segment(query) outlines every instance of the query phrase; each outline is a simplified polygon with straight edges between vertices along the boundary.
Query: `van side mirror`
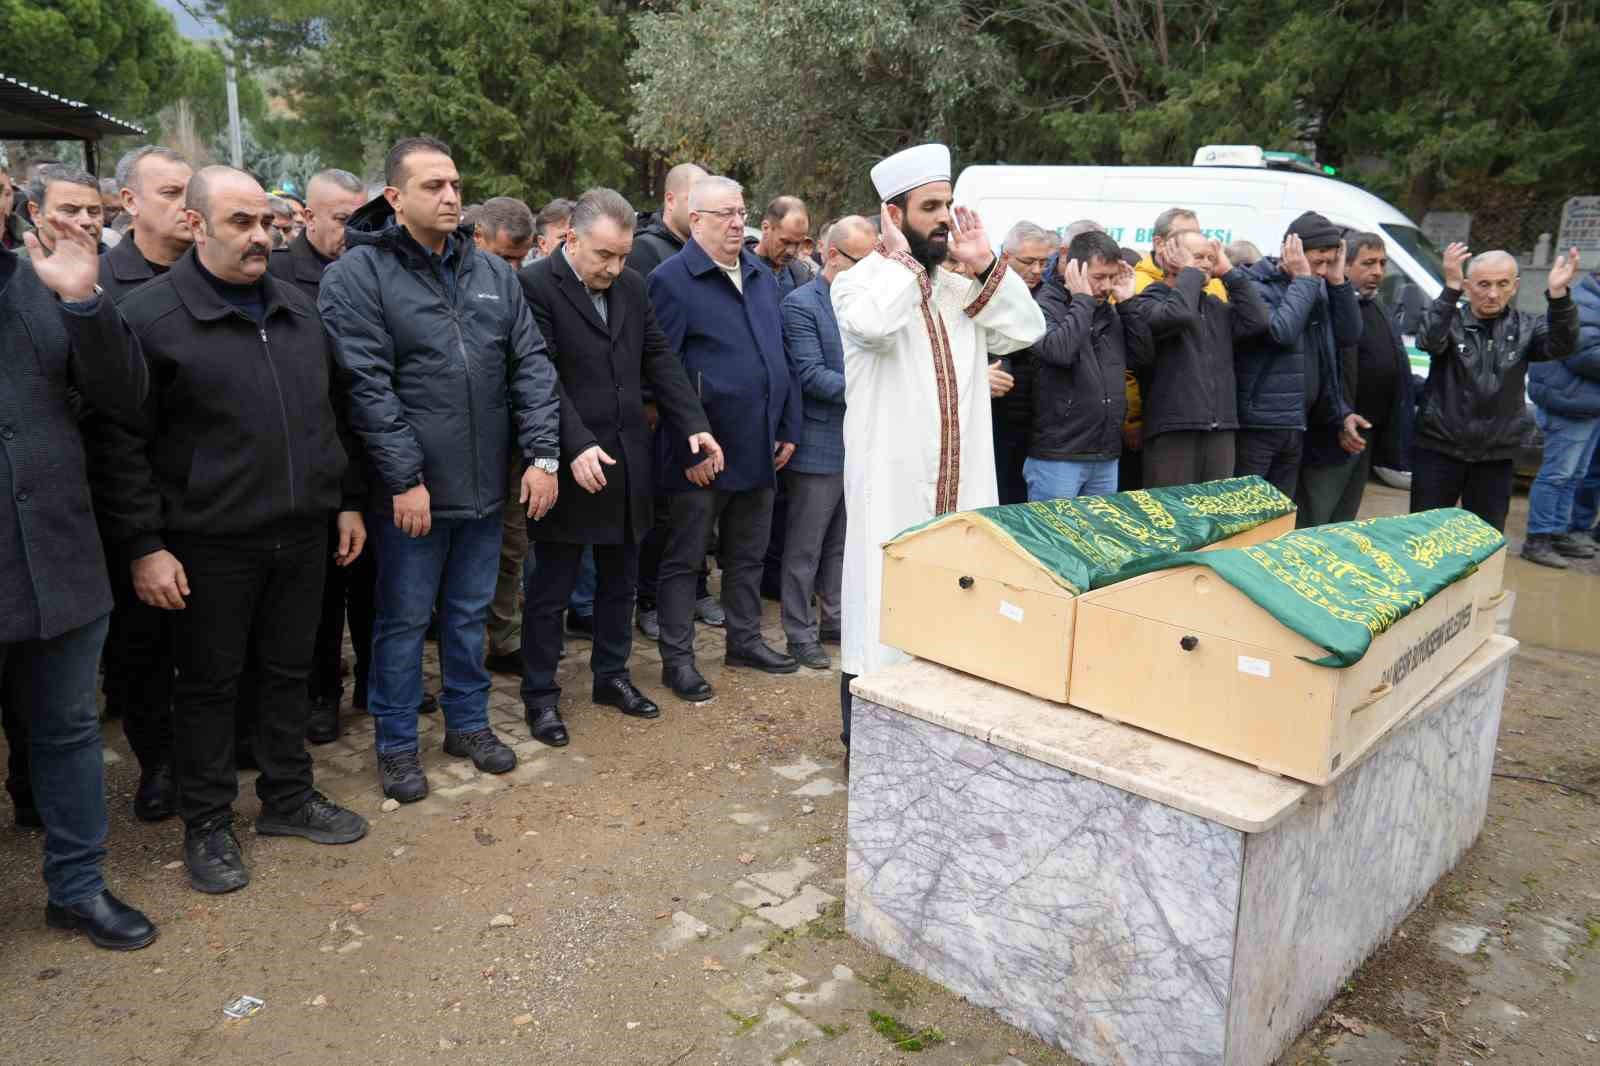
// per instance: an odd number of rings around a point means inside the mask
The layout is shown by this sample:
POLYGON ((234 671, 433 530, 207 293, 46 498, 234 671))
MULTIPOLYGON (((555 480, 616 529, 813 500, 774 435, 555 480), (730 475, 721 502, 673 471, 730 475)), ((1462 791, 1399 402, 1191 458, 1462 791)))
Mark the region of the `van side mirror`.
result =
POLYGON ((1427 301, 1422 289, 1417 284, 1408 282, 1401 287, 1398 298, 1398 317, 1399 329, 1402 334, 1413 334, 1417 333, 1422 313, 1426 305, 1427 301))

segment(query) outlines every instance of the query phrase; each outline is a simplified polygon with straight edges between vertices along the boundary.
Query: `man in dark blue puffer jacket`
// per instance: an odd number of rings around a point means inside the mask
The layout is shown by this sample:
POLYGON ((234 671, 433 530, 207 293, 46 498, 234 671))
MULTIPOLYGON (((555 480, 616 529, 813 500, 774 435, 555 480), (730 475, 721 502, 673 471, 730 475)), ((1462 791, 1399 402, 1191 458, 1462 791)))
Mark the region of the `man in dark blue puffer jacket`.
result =
POLYGON ((1579 336, 1577 353, 1566 359, 1532 363, 1528 371, 1528 396, 1536 406, 1536 419, 1545 440, 1540 470, 1529 491, 1528 535, 1521 554, 1530 561, 1557 568, 1567 568, 1566 558, 1592 558, 1597 546, 1589 530, 1593 522, 1593 504, 1582 510, 1573 504, 1600 440, 1600 279, 1589 273, 1570 287, 1578 311, 1579 336))

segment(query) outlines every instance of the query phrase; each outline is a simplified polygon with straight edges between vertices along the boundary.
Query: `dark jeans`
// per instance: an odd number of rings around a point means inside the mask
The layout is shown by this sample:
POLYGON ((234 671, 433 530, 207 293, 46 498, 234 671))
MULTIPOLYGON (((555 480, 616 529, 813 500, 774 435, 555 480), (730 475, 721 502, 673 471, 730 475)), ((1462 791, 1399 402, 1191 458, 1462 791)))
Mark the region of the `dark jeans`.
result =
POLYGON ((279 537, 220 538, 168 535, 168 548, 184 566, 192 592, 184 609, 172 612, 174 658, 177 669, 174 704, 180 813, 189 827, 230 811, 238 793, 235 712, 247 661, 255 667, 258 703, 251 727, 254 756, 261 772, 256 788, 263 810, 287 815, 303 805, 312 788, 312 765, 304 740, 309 705, 308 682, 328 552, 327 529, 320 521, 284 529, 279 537))
POLYGON ((1028 489, 1023 474, 1023 465, 1027 457, 1029 443, 1027 426, 1017 427, 1006 424, 997 413, 992 432, 996 467, 998 498, 1000 504, 1015 504, 1028 502, 1028 489))
POLYGON ((1510 459, 1484 462, 1465 462, 1419 445, 1413 447, 1410 513, 1458 505, 1475 514, 1503 533, 1508 515, 1514 476, 1514 461, 1510 459))
MULTIPOLYGON (((309 687, 312 698, 329 698, 336 702, 342 697, 343 687, 340 676, 347 613, 355 662, 352 676, 357 697, 356 706, 364 706, 370 665, 375 596, 376 567, 370 544, 348 567, 338 567, 329 560, 326 570, 309 687)), ((337 543, 337 527, 330 522, 330 548, 337 543)))
POLYGON ((522 652, 524 667, 521 691, 526 708, 533 709, 556 705, 561 692, 555 678, 563 643, 563 618, 588 553, 592 551, 596 588, 593 601, 593 642, 590 663, 595 680, 628 676, 627 664, 630 657, 638 549, 634 543, 587 546, 579 544, 538 542, 531 553, 536 562, 525 589, 522 652))
POLYGON ((1143 487, 1148 488, 1179 486, 1235 477, 1236 459, 1234 430, 1201 430, 1197 431, 1170 431, 1145 439, 1143 453, 1143 487))
POLYGON ((6 698, 0 691, 0 732, 4 735, 8 748, 7 771, 5 787, 15 807, 33 807, 31 772, 28 759, 29 737, 25 717, 15 700, 6 698))
POLYGON ((727 649, 743 649, 761 643, 761 613, 760 588, 764 553, 770 537, 774 489, 731 492, 712 489, 693 489, 671 495, 669 536, 660 564, 658 601, 661 651, 664 666, 688 665, 694 662, 696 579, 712 527, 720 518, 719 557, 722 571, 721 602, 726 614, 727 649))
POLYGON ((846 528, 843 474, 817 474, 783 470, 780 475, 787 488, 788 504, 784 559, 781 615, 787 640, 792 644, 817 643, 822 629, 840 630, 842 567, 846 528), (813 598, 818 610, 813 611, 813 598))
POLYGON ((1235 432, 1235 465, 1234 472, 1235 476, 1260 475, 1291 499, 1295 496, 1302 455, 1303 431, 1284 429, 1240 429, 1235 432))
POLYGON ((169 612, 142 603, 134 592, 129 562, 113 550, 107 557, 114 600, 103 657, 103 687, 109 716, 120 718, 129 744, 144 771, 173 762, 172 700, 174 683, 169 612))
MULTIPOLYGON (((1370 470, 1372 447, 1370 443, 1365 450, 1343 463, 1326 466, 1304 466, 1300 473, 1296 500, 1297 508, 1296 528, 1307 528, 1329 523, 1351 521, 1357 517, 1370 470)), ((1369 440, 1376 440, 1376 433, 1369 435, 1369 440)))
POLYGON ((443 685, 440 704, 449 732, 470 732, 487 728, 490 676, 485 664, 486 626, 500 565, 501 514, 479 519, 435 519, 430 534, 413 539, 395 526, 390 515, 374 515, 368 524, 377 563, 376 610, 368 707, 375 720, 378 753, 413 751, 418 749, 417 714, 424 694, 421 667, 424 636, 437 603, 439 607, 439 651, 443 685))
POLYGON ((109 625, 105 616, 48 640, 0 643, 0 701, 26 725, 33 798, 45 827, 43 874, 50 902, 69 906, 93 897, 105 889, 102 873, 108 827, 101 737, 95 693, 96 671, 109 625))

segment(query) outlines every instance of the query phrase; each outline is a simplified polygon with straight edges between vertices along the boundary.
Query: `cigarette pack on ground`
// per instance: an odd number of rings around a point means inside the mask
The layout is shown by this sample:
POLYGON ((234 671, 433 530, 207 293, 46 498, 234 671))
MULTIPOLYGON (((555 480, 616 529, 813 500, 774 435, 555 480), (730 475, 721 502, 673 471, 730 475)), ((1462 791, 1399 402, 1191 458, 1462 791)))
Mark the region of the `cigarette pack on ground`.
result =
POLYGON ((903 532, 885 545, 881 640, 911 654, 1057 702, 1069 702, 1074 653, 1074 631, 1081 594, 1130 578, 1182 552, 1255 544, 1293 530, 1294 503, 1259 476, 1186 486, 995 507, 951 514, 903 532))
POLYGON ((1503 599, 1504 538, 1466 510, 1442 509, 1413 515, 1344 523, 1297 531, 1250 547, 1173 556, 1153 571, 1079 596, 1070 688, 1073 705, 1310 783, 1326 784, 1349 766, 1493 633, 1495 610, 1503 599))

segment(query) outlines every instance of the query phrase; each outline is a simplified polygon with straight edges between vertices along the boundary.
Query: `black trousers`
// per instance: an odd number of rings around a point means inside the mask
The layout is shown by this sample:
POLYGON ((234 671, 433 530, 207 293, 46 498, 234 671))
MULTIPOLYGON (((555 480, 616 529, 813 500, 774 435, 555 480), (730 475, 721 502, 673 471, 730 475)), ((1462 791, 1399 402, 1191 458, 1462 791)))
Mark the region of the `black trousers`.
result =
MULTIPOLYGON (((642 608, 651 609, 656 608, 658 596, 658 575, 670 528, 671 496, 656 496, 654 502, 654 523, 639 543, 638 560, 637 599, 642 608)), ((702 553, 696 588, 697 599, 710 595, 708 584, 709 572, 702 553)))
POLYGON ((252 727, 254 756, 261 771, 256 790, 264 810, 288 814, 304 803, 312 790, 312 763, 303 741, 309 705, 307 688, 328 554, 327 528, 321 520, 285 530, 277 538, 226 539, 168 535, 168 547, 184 566, 192 590, 185 609, 172 613, 174 659, 177 671, 174 699, 176 767, 182 818, 190 826, 230 811, 238 792, 235 764, 235 709, 247 660, 258 668, 258 704, 252 727))
POLYGON ((28 734, 25 718, 21 711, 19 698, 17 694, 0 691, 0 729, 3 733, 8 746, 8 757, 5 787, 15 807, 34 807, 30 768, 28 758, 28 734))
POLYGON ((693 489, 671 495, 669 536, 661 559, 658 583, 658 611, 663 666, 690 665, 694 660, 696 577, 703 562, 710 531, 720 518, 719 557, 722 573, 721 600, 726 616, 727 648, 742 649, 761 643, 761 606, 760 589, 764 555, 770 538, 774 489, 733 492, 711 489, 693 489))
POLYGON ((1029 502, 1026 482, 1023 476, 1023 466, 1027 456, 1029 443, 1027 427, 1008 426, 997 414, 992 432, 996 466, 998 500, 1001 505, 1029 502))
POLYGON ((1236 476, 1259 475, 1272 484, 1291 499, 1295 497, 1303 445, 1303 431, 1286 429, 1239 429, 1234 433, 1235 463, 1234 472, 1236 476))
POLYGON ((102 686, 109 716, 120 718, 129 744, 144 772, 172 762, 173 737, 172 706, 174 681, 169 612, 142 603, 134 592, 130 563, 115 551, 108 553, 108 565, 114 604, 102 658, 104 674, 102 686))
MULTIPOLYGON (((521 690, 525 706, 530 710, 556 705, 561 690, 555 679, 563 643, 563 617, 579 574, 586 545, 539 541, 533 547, 534 566, 526 581, 521 650, 524 666, 521 690)), ((625 544, 592 546, 596 575, 593 641, 590 664, 595 680, 628 676, 627 662, 631 654, 634 596, 638 572, 638 548, 630 536, 625 544)))
POLYGON ((1162 433, 1145 440, 1143 452, 1143 487, 1150 488, 1178 486, 1234 477, 1236 467, 1235 430, 1181 430, 1162 433))
MULTIPOLYGON (((348 567, 339 567, 329 562, 326 569, 309 686, 312 698, 328 698, 336 702, 342 697, 343 687, 340 676, 346 616, 348 617, 355 662, 352 675, 355 692, 354 706, 364 707, 371 653, 374 614, 376 570, 373 540, 369 540, 361 554, 348 567)), ((330 520, 329 538, 330 552, 337 543, 336 517, 330 520)))
POLYGON ((1412 481, 1410 493, 1410 509, 1411 513, 1438 508, 1460 505, 1503 533, 1508 515, 1514 477, 1514 459, 1483 462, 1466 462, 1416 444, 1412 456, 1412 481))

